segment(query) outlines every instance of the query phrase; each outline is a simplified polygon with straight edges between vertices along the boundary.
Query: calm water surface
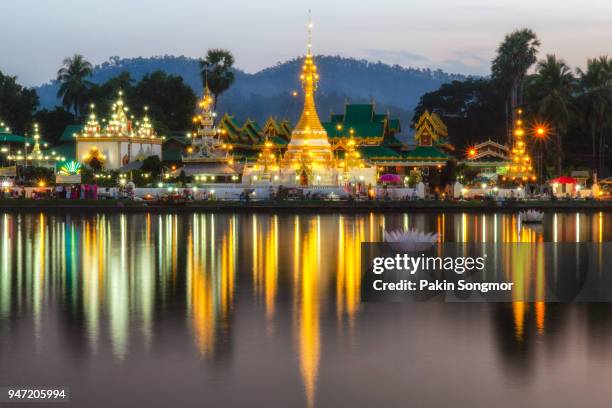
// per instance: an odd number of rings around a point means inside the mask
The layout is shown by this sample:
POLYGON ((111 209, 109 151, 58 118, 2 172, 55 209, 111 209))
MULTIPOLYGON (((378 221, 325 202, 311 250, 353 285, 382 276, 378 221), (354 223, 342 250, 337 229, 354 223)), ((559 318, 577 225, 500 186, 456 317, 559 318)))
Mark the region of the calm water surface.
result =
POLYGON ((612 240, 612 213, 575 214, 548 213, 543 227, 526 228, 512 214, 218 215, 206 214, 56 215, 42 214, 0 214, 0 385, 49 385, 70 387, 73 406, 207 406, 325 407, 410 406, 610 406, 612 399, 612 306, 607 304, 568 305, 539 303, 487 304, 361 304, 360 242, 380 240, 384 229, 411 228, 438 232, 442 241, 517 242, 604 242, 612 240))

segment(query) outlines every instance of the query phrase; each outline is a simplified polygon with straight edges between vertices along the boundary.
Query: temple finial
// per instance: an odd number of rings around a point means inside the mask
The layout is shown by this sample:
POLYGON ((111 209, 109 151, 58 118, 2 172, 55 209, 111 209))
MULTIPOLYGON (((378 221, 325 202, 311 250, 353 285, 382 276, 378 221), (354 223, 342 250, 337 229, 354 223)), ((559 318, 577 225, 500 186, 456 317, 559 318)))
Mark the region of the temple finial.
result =
POLYGON ((311 11, 309 8, 308 15, 308 40, 307 51, 307 55, 312 55, 312 26, 313 28, 311 16, 311 11))

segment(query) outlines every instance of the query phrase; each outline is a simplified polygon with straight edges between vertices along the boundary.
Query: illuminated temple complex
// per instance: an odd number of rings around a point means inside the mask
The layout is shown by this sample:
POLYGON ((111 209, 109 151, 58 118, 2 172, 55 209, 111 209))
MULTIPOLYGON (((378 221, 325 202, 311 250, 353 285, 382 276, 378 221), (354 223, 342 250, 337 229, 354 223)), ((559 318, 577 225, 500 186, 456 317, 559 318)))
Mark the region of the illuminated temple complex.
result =
POLYGON ((244 184, 272 183, 287 185, 340 185, 348 183, 376 184, 376 167, 365 163, 355 150, 356 140, 351 136, 343 143, 344 153, 341 157, 334 152, 327 130, 320 121, 315 102, 315 97, 319 76, 312 53, 311 30, 312 25, 309 23, 309 38, 307 52, 300 77, 304 101, 302 113, 296 125, 292 130, 288 139, 283 138, 288 132, 288 126, 278 125, 269 121, 267 125, 268 133, 264 135, 264 139, 256 161, 245 165, 242 180, 244 184), (277 152, 276 146, 279 140, 282 144, 287 139, 286 147, 277 152))
POLYGON ((436 113, 425 110, 413 124, 414 139, 409 143, 398 118, 377 110, 376 103, 345 103, 342 112, 330 112, 326 117, 318 116, 316 94, 320 76, 312 51, 311 28, 309 23, 307 51, 300 72, 302 111, 295 125, 290 120, 270 117, 262 124, 250 119, 240 122, 228 112, 218 116, 214 111, 215 101, 206 82, 190 131, 159 137, 147 115, 136 123, 120 94, 107 121, 99 123, 93 111, 85 125, 70 125, 59 139, 60 145, 54 148, 57 155, 80 161, 86 165, 98 162, 103 169, 127 171, 138 168, 146 157, 158 156, 171 171, 170 176, 186 175, 195 183, 231 183, 247 185, 322 186, 376 185, 384 174, 399 175, 404 183, 427 182, 440 175, 449 161, 455 159, 481 173, 503 175, 507 181, 521 182, 534 181, 533 170, 520 121, 516 124, 514 145, 510 148, 490 140, 469 148, 465 158, 459 157, 450 141, 447 127, 436 113))
POLYGON ((158 136, 146 113, 140 122, 133 123, 133 116, 129 116, 129 108, 125 105, 120 91, 118 100, 112 105, 111 116, 104 127, 99 123, 94 112, 91 113, 87 122, 80 132, 74 134, 76 145, 76 158, 89 166, 94 162, 106 169, 124 169, 138 168, 144 159, 151 156, 162 158, 162 149, 163 137, 158 136))

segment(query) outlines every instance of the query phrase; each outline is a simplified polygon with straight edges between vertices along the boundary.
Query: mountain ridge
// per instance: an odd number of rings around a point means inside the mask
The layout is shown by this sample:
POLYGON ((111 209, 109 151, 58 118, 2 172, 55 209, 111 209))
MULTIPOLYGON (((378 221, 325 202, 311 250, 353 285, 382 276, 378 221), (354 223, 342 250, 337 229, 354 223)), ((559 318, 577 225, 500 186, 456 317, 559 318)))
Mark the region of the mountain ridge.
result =
MULTIPOLYGON (((314 57, 321 74, 317 98, 322 121, 327 119, 327 112, 341 112, 345 103, 360 103, 376 101, 378 111, 386 111, 400 118, 407 128, 412 112, 422 94, 437 89, 444 83, 467 78, 460 74, 450 74, 440 70, 412 68, 344 57, 319 55, 314 57)), ((300 89, 299 74, 303 58, 299 57, 274 65, 253 73, 247 73, 240 69, 235 69, 236 80, 230 89, 220 97, 217 111, 233 114, 239 120, 252 119, 263 122, 269 115, 295 120, 302 106, 291 93, 300 89)), ((199 96, 203 92, 199 71, 199 60, 192 57, 165 55, 154 57, 119 58, 115 56, 94 67, 91 79, 93 83, 101 83, 125 71, 129 72, 134 80, 139 80, 148 73, 157 70, 180 76, 199 96)), ((52 108, 60 103, 57 97, 58 82, 53 80, 35 88, 39 95, 42 108, 52 108)))

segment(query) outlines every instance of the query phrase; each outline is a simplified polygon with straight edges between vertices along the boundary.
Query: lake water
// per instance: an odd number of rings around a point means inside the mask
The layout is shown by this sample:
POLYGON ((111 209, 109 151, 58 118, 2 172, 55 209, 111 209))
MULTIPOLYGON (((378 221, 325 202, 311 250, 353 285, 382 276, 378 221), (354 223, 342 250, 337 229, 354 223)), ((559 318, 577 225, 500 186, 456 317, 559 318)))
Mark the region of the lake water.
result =
POLYGON ((357 215, 265 214, 129 214, 67 215, 33 214, 0 214, 0 385, 69 386, 73 406, 227 407, 238 406, 292 407, 519 406, 611 406, 612 394, 612 304, 505 303, 497 304, 408 303, 361 303, 360 242, 381 240, 383 230, 414 227, 439 234, 443 242, 604 242, 612 240, 612 213, 547 213, 543 226, 525 228, 514 214, 361 214, 357 215))

